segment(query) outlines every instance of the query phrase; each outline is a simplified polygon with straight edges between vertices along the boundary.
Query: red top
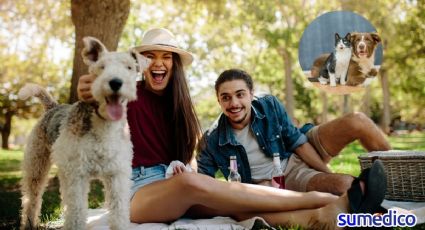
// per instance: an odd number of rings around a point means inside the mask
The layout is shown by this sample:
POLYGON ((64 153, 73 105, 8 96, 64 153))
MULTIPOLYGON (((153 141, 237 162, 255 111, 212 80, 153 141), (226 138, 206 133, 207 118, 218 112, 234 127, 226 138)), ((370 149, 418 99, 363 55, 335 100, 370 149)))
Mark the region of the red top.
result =
POLYGON ((134 156, 133 158, 132 167, 144 166, 147 167, 159 164, 169 164, 172 160, 176 159, 175 152, 173 147, 174 145, 172 115, 172 101, 171 97, 165 94, 162 96, 157 95, 145 89, 145 82, 138 82, 137 87, 137 100, 129 103, 128 106, 127 117, 130 130, 131 138, 133 145, 134 156))

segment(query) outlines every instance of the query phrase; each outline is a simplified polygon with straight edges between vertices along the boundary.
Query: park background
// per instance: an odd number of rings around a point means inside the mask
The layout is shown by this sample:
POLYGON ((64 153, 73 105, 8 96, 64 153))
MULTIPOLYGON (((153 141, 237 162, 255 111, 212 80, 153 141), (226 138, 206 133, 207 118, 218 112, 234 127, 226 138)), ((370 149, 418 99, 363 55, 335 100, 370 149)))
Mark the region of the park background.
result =
MULTIPOLYGON (((2 149, 0 153, 0 227, 9 229, 17 226, 20 206, 18 182, 21 176, 20 165, 25 138, 42 112, 42 108, 36 100, 19 101, 16 93, 27 81, 44 85, 61 103, 75 102, 76 98, 75 88, 78 77, 88 72, 80 57, 83 36, 90 35, 98 38, 111 50, 125 50, 140 44, 144 31, 156 27, 165 27, 173 32, 183 48, 192 52, 196 56, 193 64, 186 70, 195 107, 204 130, 214 121, 220 112, 213 86, 218 74, 229 68, 241 68, 250 73, 255 80, 257 92, 265 92, 275 95, 284 103, 289 114, 301 124, 308 122, 319 124, 347 113, 358 111, 363 112, 373 119, 389 137, 394 148, 425 150, 425 136, 422 132, 425 125, 425 0, 387 0, 365 1, 350 0, 334 1, 296 0, 292 1, 224 0, 209 1, 205 0, 146 0, 142 1, 116 0, 74 0, 68 1, 46 0, 0 0, 0 125, 2 149), (317 17, 325 13, 338 10, 352 11, 368 19, 380 34, 384 51, 384 59, 377 79, 362 92, 344 96, 327 94, 313 87, 303 75, 298 60, 298 45, 305 28, 317 17)), ((356 157, 364 152, 356 142, 347 148, 340 158, 336 159, 331 166, 334 171, 357 174, 360 168, 356 157)), ((53 178, 46 192, 42 218, 45 222, 58 219, 60 211, 57 179, 54 170, 50 173, 53 178)), ((96 182, 91 185, 90 208, 98 207, 103 203, 102 186, 96 182)))

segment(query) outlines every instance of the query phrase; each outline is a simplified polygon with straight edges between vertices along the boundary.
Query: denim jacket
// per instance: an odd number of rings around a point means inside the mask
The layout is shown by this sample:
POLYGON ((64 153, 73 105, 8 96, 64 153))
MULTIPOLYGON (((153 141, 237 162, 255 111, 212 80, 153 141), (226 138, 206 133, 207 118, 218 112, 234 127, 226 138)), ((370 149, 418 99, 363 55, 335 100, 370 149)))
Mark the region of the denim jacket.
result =
MULTIPOLYGON (((307 138, 304 134, 314 126, 311 124, 307 124, 300 130, 294 126, 283 105, 274 96, 268 95, 263 97, 254 99, 252 103, 251 114, 252 118, 251 123, 251 129, 258 142, 259 146, 264 154, 272 159, 274 152, 279 152, 281 159, 288 158, 297 147, 307 142, 307 138)), ((214 177, 217 170, 220 169, 226 179, 229 174, 229 160, 231 155, 236 155, 238 167, 238 171, 241 176, 242 182, 247 183, 252 183, 250 168, 246 152, 244 148, 235 138, 232 128, 225 115, 221 114, 218 120, 214 123, 210 129, 206 131, 203 137, 203 146, 201 151, 198 156, 198 172, 214 177)))

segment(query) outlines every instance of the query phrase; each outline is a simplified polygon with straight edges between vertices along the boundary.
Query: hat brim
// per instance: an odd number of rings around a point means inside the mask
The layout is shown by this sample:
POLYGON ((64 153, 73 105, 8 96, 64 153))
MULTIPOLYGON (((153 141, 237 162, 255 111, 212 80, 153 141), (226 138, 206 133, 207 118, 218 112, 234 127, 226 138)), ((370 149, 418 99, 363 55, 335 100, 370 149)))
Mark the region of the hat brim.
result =
POLYGON ((149 51, 156 51, 154 50, 163 51, 167 51, 177 53, 180 57, 183 65, 186 66, 191 64, 193 60, 193 56, 191 53, 181 49, 175 47, 162 45, 141 45, 143 46, 134 47, 134 51, 135 50, 140 53, 142 52, 149 51))

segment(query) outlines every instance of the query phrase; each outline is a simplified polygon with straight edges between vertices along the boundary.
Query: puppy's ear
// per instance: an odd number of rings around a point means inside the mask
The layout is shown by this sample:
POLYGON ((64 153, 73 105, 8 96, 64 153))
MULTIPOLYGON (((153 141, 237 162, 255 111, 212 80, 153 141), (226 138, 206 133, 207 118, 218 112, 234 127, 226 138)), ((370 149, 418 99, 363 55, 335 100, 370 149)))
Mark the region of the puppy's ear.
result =
POLYGON ((376 44, 380 43, 381 41, 381 39, 379 35, 377 34, 379 33, 371 33, 371 35, 376 44))
POLYGON ((97 39, 93 37, 84 37, 83 39, 84 47, 82 51, 82 55, 84 63, 88 65, 91 65, 97 61, 104 53, 108 52, 108 51, 104 45, 97 39))
POLYGON ((134 49, 132 49, 129 51, 132 57, 136 60, 137 64, 138 71, 142 72, 141 73, 150 66, 152 60, 148 58, 147 58, 143 55, 138 52, 134 49))

